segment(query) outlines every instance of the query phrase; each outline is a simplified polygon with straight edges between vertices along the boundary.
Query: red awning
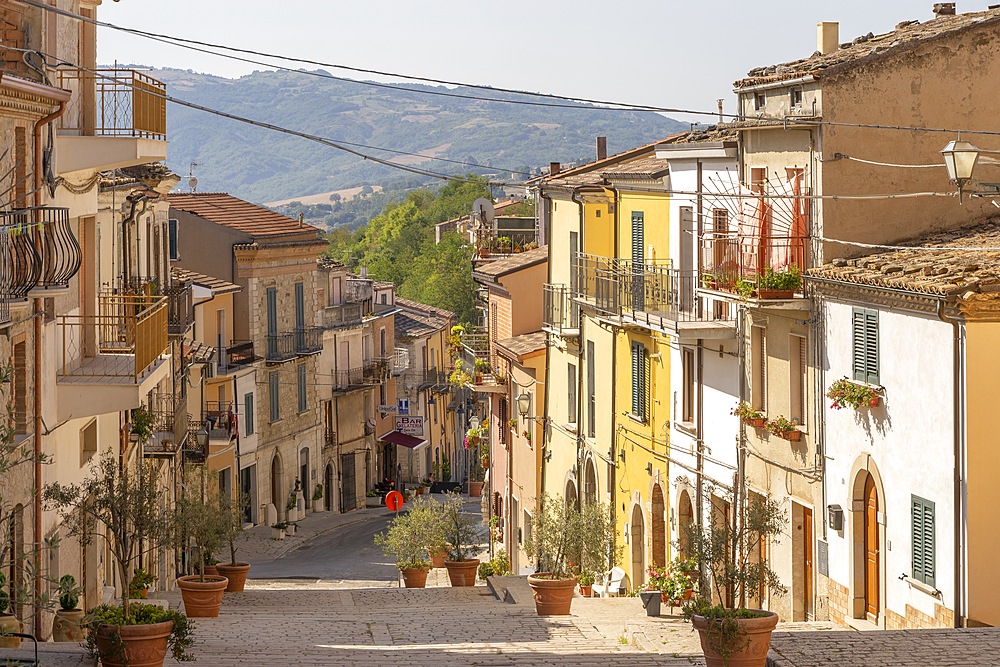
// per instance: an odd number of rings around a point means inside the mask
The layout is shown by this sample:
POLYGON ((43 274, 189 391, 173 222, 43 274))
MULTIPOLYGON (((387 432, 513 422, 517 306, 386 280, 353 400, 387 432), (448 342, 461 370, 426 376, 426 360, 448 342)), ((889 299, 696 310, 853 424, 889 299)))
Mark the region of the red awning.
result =
POLYGON ((398 445, 413 449, 426 442, 424 439, 405 434, 396 430, 393 430, 380 438, 381 441, 398 445))

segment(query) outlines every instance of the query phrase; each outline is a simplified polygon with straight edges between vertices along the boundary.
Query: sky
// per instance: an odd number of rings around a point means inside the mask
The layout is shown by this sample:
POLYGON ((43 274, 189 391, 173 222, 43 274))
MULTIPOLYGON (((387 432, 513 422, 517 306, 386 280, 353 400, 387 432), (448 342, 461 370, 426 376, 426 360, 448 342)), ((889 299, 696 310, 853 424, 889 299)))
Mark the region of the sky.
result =
MULTIPOLYGON (((714 111, 719 97, 728 113, 736 109, 731 85, 751 68, 809 56, 816 48, 816 22, 839 21, 841 43, 863 34, 887 32, 902 20, 931 20, 933 0, 757 0, 624 0, 614 3, 585 0, 515 0, 488 4, 480 0, 366 0, 173 0, 169 2, 125 0, 102 3, 97 18, 110 23, 175 36, 326 62, 462 82, 661 107, 714 111)), ((266 68, 197 52, 108 29, 99 30, 99 62, 182 68, 233 78, 266 68)), ((1000 0, 958 0, 958 12, 981 11, 1000 0)), ((705 121, 704 116, 673 113, 672 118, 705 121)), ((375 78, 347 73, 351 78, 375 78)))

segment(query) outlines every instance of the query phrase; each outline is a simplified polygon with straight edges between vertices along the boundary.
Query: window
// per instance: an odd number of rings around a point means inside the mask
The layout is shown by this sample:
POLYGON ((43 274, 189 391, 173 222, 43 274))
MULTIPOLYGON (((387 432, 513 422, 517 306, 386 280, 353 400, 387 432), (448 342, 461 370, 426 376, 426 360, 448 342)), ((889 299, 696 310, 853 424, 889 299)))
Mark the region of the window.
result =
POLYGON ((306 371, 306 364, 299 364, 297 368, 298 406, 298 412, 303 414, 307 409, 306 371))
POLYGON ((268 287, 266 291, 267 329, 268 343, 268 357, 273 358, 278 355, 277 324, 277 308, 276 287, 268 287))
POLYGON ((766 333, 764 327, 754 326, 751 331, 751 403, 754 409, 761 410, 766 410, 766 333))
POLYGON ((643 421, 647 420, 649 374, 648 359, 645 346, 641 343, 633 342, 631 349, 632 393, 632 404, 631 415, 643 421))
POLYGON ((864 382, 874 385, 880 384, 879 371, 878 336, 878 311, 872 309, 854 308, 852 312, 853 372, 854 381, 864 382))
POLYGON ((568 419, 569 423, 574 424, 577 422, 577 368, 575 364, 567 364, 567 381, 568 419))
POLYGON ((793 108, 801 108, 803 100, 803 92, 801 88, 793 88, 790 92, 790 106, 793 108))
POLYGON ((696 391, 695 384, 695 357, 694 350, 690 349, 682 349, 682 411, 681 420, 686 423, 693 424, 695 420, 695 407, 696 403, 695 398, 696 391))
POLYGON ((80 432, 80 438, 81 452, 80 463, 82 467, 93 455, 97 453, 98 446, 97 427, 97 420, 93 418, 80 432))
POLYGON ((587 341, 586 351, 588 404, 587 435, 592 438, 596 436, 596 372, 595 345, 593 341, 587 341))
POLYGON ((912 578, 930 586, 935 586, 935 503, 911 494, 911 515, 912 541, 911 545, 912 567, 912 578))
POLYGON ((178 219, 168 219, 168 256, 170 260, 179 260, 178 235, 178 219))
POLYGON ((246 436, 253 435, 255 431, 254 418, 254 396, 251 392, 244 395, 244 430, 246 436))
POLYGON ((26 342, 19 342, 14 345, 13 358, 13 386, 14 428, 16 434, 27 434, 28 426, 27 365, 26 342))
POLYGON ((278 371, 273 371, 269 373, 269 391, 270 413, 270 421, 275 422, 280 419, 279 398, 279 375, 278 371))
POLYGON ((570 293, 576 296, 579 282, 579 275, 577 270, 579 259, 578 255, 579 251, 579 236, 578 232, 569 232, 569 246, 571 267, 570 276, 570 293))
MULTIPOLYGON (((507 446, 511 441, 511 430, 507 424, 509 418, 508 415, 508 401, 506 397, 500 399, 499 404, 499 440, 502 445, 507 446)), ((515 426, 515 431, 517 430, 515 426)))
POLYGON ((789 374, 790 384, 789 388, 790 404, 790 417, 801 424, 805 423, 806 404, 807 364, 806 337, 797 335, 791 335, 789 349, 789 374))
POLYGON ((760 111, 764 109, 766 101, 765 93, 760 92, 754 94, 754 108, 756 111, 760 111))

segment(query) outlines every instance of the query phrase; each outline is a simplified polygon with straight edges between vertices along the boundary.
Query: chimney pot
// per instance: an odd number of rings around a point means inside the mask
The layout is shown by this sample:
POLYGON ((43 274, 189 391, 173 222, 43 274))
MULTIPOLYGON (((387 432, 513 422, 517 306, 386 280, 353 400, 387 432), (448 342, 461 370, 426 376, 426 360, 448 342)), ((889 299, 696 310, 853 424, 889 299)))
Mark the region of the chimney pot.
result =
POLYGON ((949 16, 956 15, 956 3, 952 2, 946 3, 935 3, 933 6, 933 13, 937 16, 949 16))
POLYGON ((597 161, 604 160, 607 158, 607 136, 597 136, 597 161))
POLYGON ((836 51, 839 47, 839 22, 821 22, 817 24, 817 50, 824 55, 836 51))
POLYGON ((550 162, 550 168, 549 175, 552 176, 556 175, 560 172, 561 164, 558 162, 550 162))

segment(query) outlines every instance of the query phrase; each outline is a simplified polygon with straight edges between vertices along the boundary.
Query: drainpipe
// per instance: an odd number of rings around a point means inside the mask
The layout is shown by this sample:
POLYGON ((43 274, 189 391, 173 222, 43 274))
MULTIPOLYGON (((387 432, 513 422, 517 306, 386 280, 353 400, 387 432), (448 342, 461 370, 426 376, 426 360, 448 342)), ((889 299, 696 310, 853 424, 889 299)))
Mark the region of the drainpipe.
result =
MULTIPOLYGON (((703 340, 699 339, 696 352, 698 369, 697 426, 695 445, 696 445, 696 523, 699 533, 703 535, 703 515, 704 467, 704 413, 703 350, 703 340)), ((697 160, 697 179, 696 222, 698 245, 696 249, 699 274, 702 268, 702 254, 700 250, 700 241, 703 237, 703 166, 701 160, 697 160)), ((706 573, 702 572, 700 576, 704 579, 706 573)), ((693 287, 694 292, 697 288, 697 282, 693 287)), ((682 237, 681 244, 685 243, 682 237)), ((683 238, 683 229, 681 234, 683 238)))
POLYGON ((954 586, 955 628, 964 627, 967 621, 966 607, 965 538, 964 526, 965 508, 963 488, 966 483, 966 427, 964 406, 965 402, 965 367, 966 335, 964 327, 959 320, 945 314, 945 300, 938 300, 937 314, 940 320, 952 324, 955 334, 953 346, 954 400, 953 404, 955 429, 954 442, 954 457, 955 461, 953 509, 954 513, 954 561, 955 565, 954 586))
MULTIPOLYGON (((33 362, 33 420, 34 424, 33 447, 34 486, 35 490, 33 502, 33 540, 36 547, 34 551, 34 575, 33 590, 36 601, 42 595, 41 559, 40 546, 42 542, 42 505, 41 500, 42 478, 42 397, 40 387, 42 376, 41 370, 42 360, 41 341, 43 328, 42 323, 43 299, 35 297, 33 301, 33 331, 34 339, 33 362)), ((37 121, 33 128, 34 163, 33 170, 34 194, 34 206, 42 206, 42 167, 43 157, 41 143, 42 127, 60 117, 66 111, 66 101, 60 100, 55 111, 37 121)), ((33 633, 37 636, 41 627, 41 608, 35 604, 33 616, 33 633)))

